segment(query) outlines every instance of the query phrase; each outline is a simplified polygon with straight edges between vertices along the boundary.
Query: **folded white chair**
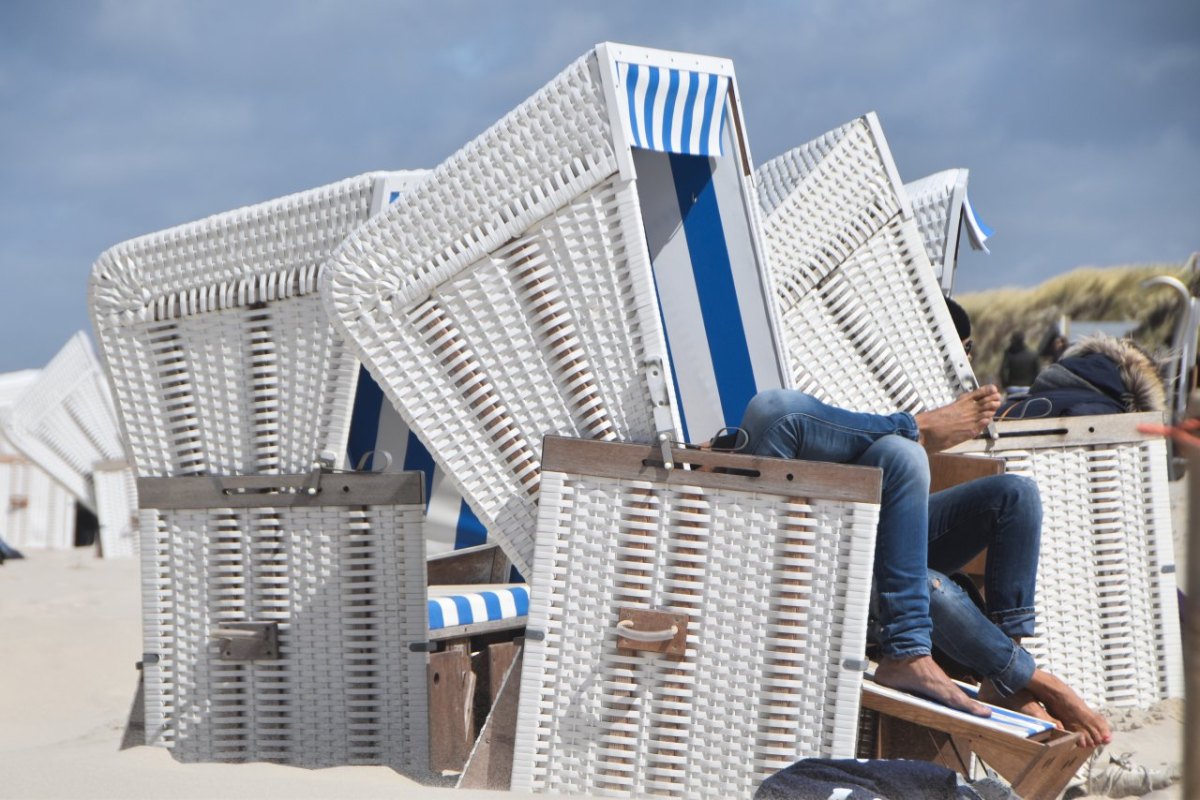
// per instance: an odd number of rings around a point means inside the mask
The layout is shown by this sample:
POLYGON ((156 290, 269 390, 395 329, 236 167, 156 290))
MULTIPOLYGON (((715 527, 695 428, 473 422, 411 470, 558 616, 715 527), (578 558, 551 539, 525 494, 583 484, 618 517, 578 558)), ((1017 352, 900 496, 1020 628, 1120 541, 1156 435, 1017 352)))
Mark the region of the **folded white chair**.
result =
POLYGON ((532 555, 541 435, 553 433, 601 439, 674 440, 686 434, 705 439, 723 425, 737 423, 750 396, 783 380, 771 318, 760 280, 761 257, 744 139, 731 64, 724 60, 603 43, 437 168, 425 182, 357 231, 337 250, 322 278, 322 295, 365 366, 518 569, 527 574, 532 555))
POLYGON ((935 278, 913 210, 876 117, 872 112, 764 164, 756 172, 776 310, 791 372, 787 384, 836 405, 862 411, 916 411, 944 405, 976 383, 935 278))
POLYGON ((184 760, 271 760, 307 766, 372 763, 420 772, 427 763, 428 727, 424 654, 409 647, 427 639, 420 482, 399 485, 397 499, 354 500, 366 476, 315 475, 313 465, 342 466, 358 364, 334 330, 315 291, 319 272, 335 245, 390 199, 423 177, 415 172, 369 174, 124 242, 103 253, 93 269, 89 304, 140 481, 158 493, 141 501, 146 741, 169 746, 184 760), (250 659, 228 648, 271 629, 278 638, 275 652, 250 659))
POLYGON ((44 469, 24 456, 9 440, 6 433, 8 420, 13 405, 38 377, 40 370, 24 370, 0 375, 0 539, 17 549, 67 549, 74 545, 76 507, 74 496, 44 469))
POLYGON ((1145 413, 997 422, 999 440, 974 440, 955 448, 955 452, 984 454, 1004 458, 1008 472, 1028 476, 1039 485, 1044 517, 1036 599, 1039 614, 1036 635, 1023 641, 1040 665, 1067 681, 1091 704, 1148 708, 1163 698, 1183 696, 1182 659, 1165 442, 1162 438, 1137 432, 1138 423, 1162 423, 1161 414, 1145 413))
POLYGON ((512 779, 513 790, 571 794, 713 798, 750 797, 763 778, 803 757, 853 757, 856 739, 880 481, 878 470, 851 466, 674 450, 676 462, 703 465, 704 471, 663 468, 653 445, 546 438, 543 478, 512 779))
POLYGON ((128 499, 132 490, 133 474, 124 464, 125 452, 110 391, 86 335, 81 332, 71 338, 13 404, 7 422, 7 436, 14 445, 67 489, 77 502, 96 513, 100 524, 100 551, 103 556, 129 556, 137 551, 136 531, 132 525, 128 499), (108 491, 99 496, 93 481, 98 463, 112 474, 103 480, 123 486, 119 494, 108 491))

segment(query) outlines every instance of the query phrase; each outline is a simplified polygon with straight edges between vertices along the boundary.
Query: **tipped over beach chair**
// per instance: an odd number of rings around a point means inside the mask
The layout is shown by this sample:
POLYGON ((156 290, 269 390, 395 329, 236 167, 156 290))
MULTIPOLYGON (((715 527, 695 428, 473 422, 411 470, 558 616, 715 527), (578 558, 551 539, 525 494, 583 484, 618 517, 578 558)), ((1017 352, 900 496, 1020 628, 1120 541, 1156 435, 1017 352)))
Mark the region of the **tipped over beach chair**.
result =
POLYGON ((687 450, 671 451, 676 469, 666 470, 655 445, 546 438, 531 603, 521 684, 512 780, 513 790, 626 797, 748 798, 762 779, 802 757, 852 757, 855 748, 880 482, 877 469, 687 450))
POLYGON ((43 468, 29 459, 8 440, 7 423, 13 405, 38 376, 40 370, 23 370, 0 375, 0 538, 15 549, 68 549, 74 544, 76 513, 75 498, 43 468))
POLYGON ((531 565, 541 437, 546 434, 658 442, 664 447, 690 433, 701 439, 738 420, 750 396, 783 381, 771 315, 760 278, 761 255, 732 65, 726 60, 603 43, 433 171, 427 180, 353 234, 334 254, 322 278, 322 292, 332 316, 391 402, 523 575, 531 565))
POLYGON ((378 763, 418 774, 427 770, 426 609, 422 481, 414 474, 350 474, 337 470, 346 448, 358 362, 331 326, 315 290, 321 266, 338 242, 391 198, 423 178, 417 173, 371 173, 118 244, 100 256, 93 269, 89 303, 139 479, 142 541, 146 742, 169 746, 180 760, 273 761, 311 767, 378 763))
POLYGON ((71 338, 23 392, 11 408, 6 425, 7 438, 31 461, 41 467, 68 491, 80 505, 96 513, 99 524, 100 554, 106 557, 132 556, 138 549, 137 532, 133 520, 136 494, 110 391, 86 335, 81 332, 71 338))
POLYGON ((830 403, 855 410, 890 413, 896 410, 917 411, 943 406, 976 383, 935 278, 907 191, 900 179, 877 117, 872 112, 763 164, 756 173, 776 311, 791 373, 787 384, 830 403))

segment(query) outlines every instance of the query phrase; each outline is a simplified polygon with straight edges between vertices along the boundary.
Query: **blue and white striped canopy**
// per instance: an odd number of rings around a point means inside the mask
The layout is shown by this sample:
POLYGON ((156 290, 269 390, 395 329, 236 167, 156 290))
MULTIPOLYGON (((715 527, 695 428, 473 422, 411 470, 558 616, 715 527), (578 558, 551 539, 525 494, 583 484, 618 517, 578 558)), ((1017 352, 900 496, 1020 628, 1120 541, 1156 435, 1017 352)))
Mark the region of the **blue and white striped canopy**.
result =
POLYGON ((995 232, 988 226, 983 221, 978 215, 970 202, 969 197, 964 197, 963 207, 965 220, 972 249, 981 250, 986 253, 990 253, 985 243, 995 232))
POLYGON ((722 156, 721 132, 725 121, 729 79, 725 76, 622 62, 617 63, 619 85, 624 88, 628 104, 631 141, 635 147, 687 155, 722 156))

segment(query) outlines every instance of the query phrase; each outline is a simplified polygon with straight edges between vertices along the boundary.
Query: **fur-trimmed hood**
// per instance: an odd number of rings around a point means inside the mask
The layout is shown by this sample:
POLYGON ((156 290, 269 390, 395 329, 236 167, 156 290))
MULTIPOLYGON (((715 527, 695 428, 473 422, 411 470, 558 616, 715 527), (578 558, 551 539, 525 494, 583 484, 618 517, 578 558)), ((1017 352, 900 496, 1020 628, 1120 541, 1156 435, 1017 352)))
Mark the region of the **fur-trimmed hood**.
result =
POLYGON ((1121 400, 1127 412, 1155 411, 1160 412, 1166 410, 1166 393, 1164 381, 1155 362, 1146 351, 1130 339, 1118 339, 1103 335, 1095 335, 1084 339, 1068 348, 1063 354, 1061 360, 1097 353, 1106 357, 1117 366, 1125 389, 1121 400))
POLYGON ((1093 415, 1148 411, 1163 412, 1166 407, 1166 395, 1164 383, 1152 358, 1132 341, 1100 335, 1084 339, 1067 350, 1059 361, 1043 369, 1037 376, 1027 394, 1010 400, 1001 407, 998 417, 1011 419, 1093 415))

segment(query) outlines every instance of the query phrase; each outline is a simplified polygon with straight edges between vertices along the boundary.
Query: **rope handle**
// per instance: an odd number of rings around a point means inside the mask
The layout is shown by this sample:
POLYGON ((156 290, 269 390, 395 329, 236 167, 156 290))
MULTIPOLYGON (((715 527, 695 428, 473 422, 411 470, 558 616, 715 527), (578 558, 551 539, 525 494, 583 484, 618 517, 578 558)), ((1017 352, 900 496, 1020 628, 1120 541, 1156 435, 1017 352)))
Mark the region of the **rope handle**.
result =
POLYGON ((616 633, 627 640, 646 643, 668 641, 674 638, 677 634, 679 629, 677 625, 673 625, 668 629, 652 631, 638 631, 633 628, 634 621, 628 619, 619 621, 615 627, 616 633))

